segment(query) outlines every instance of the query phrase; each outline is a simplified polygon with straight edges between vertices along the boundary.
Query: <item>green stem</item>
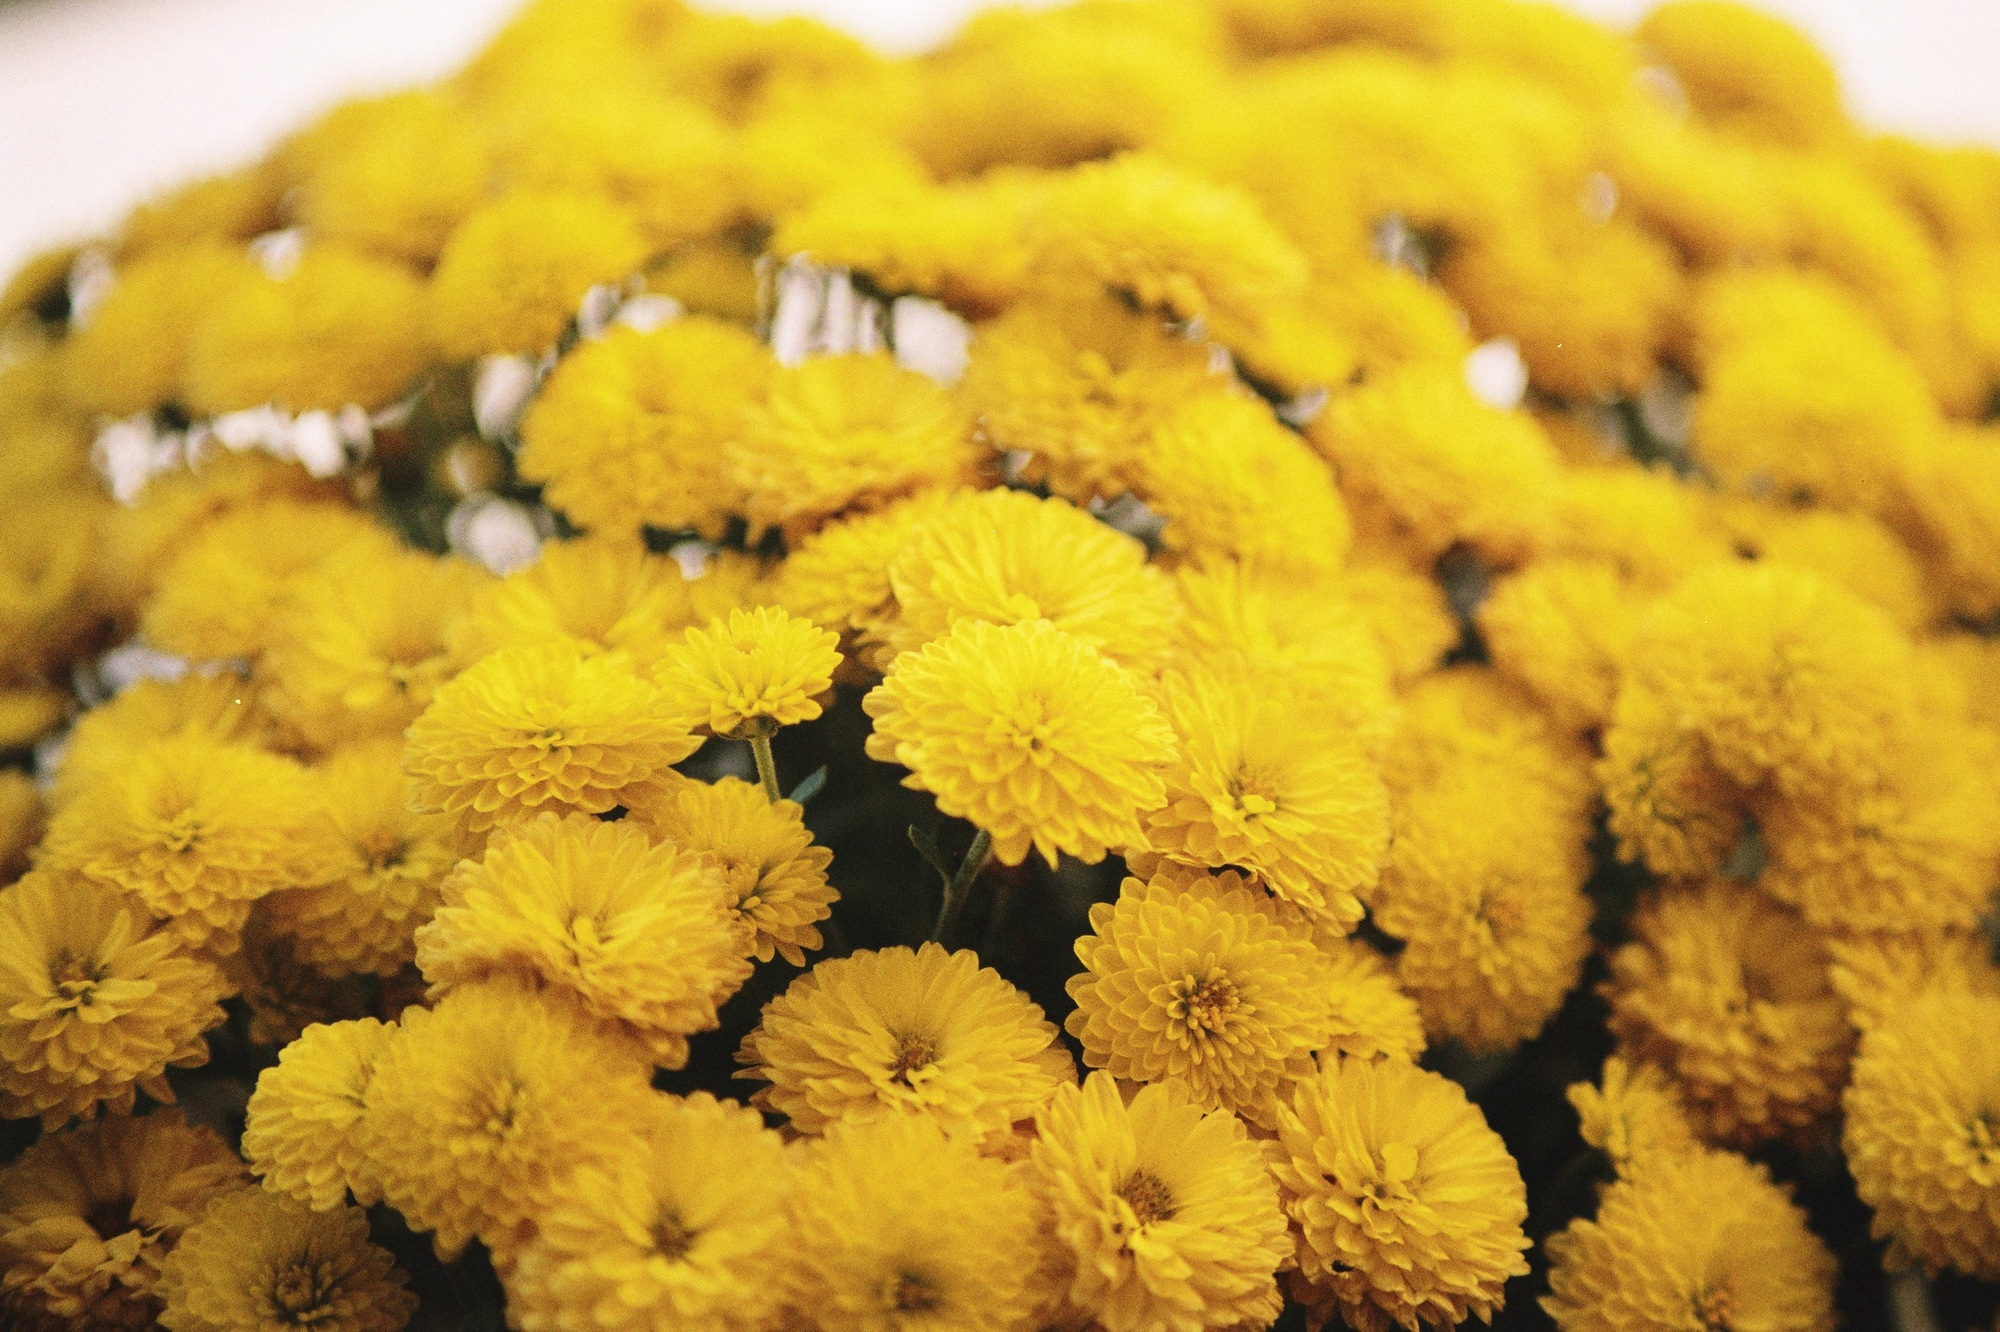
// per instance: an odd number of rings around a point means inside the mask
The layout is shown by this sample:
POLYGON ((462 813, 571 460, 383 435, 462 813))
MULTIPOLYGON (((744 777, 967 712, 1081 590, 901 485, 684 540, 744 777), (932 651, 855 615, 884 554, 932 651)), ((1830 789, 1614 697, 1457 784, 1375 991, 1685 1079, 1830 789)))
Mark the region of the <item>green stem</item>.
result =
POLYGON ((930 941, 944 943, 952 931, 969 895, 970 888, 991 857, 991 836, 986 830, 979 828, 958 869, 946 887, 938 917, 930 937, 930 941))
POLYGON ((768 800, 774 805, 782 799, 770 737, 766 735, 754 734, 748 737, 760 781, 768 800))

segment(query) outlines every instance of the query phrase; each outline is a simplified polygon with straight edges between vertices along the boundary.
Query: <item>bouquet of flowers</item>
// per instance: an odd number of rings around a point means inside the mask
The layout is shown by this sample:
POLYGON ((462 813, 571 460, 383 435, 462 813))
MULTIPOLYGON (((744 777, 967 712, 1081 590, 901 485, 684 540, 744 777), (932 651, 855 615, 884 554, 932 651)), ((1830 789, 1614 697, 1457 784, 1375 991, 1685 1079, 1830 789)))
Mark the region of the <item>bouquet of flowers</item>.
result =
POLYGON ((1871 134, 1847 119, 1830 66, 1795 30, 1727 0, 1669 0, 1626 34, 1530 0, 1102 0, 985 14, 935 53, 892 60, 816 23, 699 13, 674 0, 537 0, 457 76, 336 109, 251 166, 145 203, 112 234, 34 260, 0 297, 0 937, 0 1311, 8 1328, 260 1332, 512 1327, 528 1332, 1133 1332, 1550 1322, 1567 1332, 1752 1329, 1986 1326, 2000 1278, 2000 976, 1987 932, 2000 861, 2000 154, 1871 134))

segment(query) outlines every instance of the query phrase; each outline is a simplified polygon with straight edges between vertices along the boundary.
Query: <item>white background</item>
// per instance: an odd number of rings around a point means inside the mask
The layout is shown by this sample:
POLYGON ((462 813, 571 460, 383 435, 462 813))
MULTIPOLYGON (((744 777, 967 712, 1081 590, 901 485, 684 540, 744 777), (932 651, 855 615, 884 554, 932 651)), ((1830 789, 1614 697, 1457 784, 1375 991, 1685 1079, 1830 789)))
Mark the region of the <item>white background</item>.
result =
MULTIPOLYGON (((282 132, 341 98, 440 75, 468 56, 513 8, 516 0, 0 0, 0 278, 37 248, 109 227, 129 204, 161 187, 250 160, 282 132)), ((1760 0, 1810 30, 1840 66, 1854 111, 1870 123, 1940 138, 2000 140, 2000 0, 1760 0)), ((980 0, 708 0, 714 6, 753 13, 814 13, 892 49, 913 49, 937 40, 977 7, 980 0)), ((1652 0, 1564 0, 1572 7, 1613 23, 1631 23, 1652 0)))

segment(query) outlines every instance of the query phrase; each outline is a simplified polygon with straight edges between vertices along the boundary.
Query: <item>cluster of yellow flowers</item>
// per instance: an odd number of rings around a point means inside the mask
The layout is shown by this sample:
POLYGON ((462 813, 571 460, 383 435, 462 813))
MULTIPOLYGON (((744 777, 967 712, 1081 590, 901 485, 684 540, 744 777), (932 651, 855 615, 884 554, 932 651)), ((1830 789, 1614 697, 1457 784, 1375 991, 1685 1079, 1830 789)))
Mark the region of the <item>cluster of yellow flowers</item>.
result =
POLYGON ((1832 1328, 1838 1262, 1783 1176, 1849 1177, 1873 1233, 1832 1237, 1848 1264, 2000 1282, 2000 977, 1986 933, 2000 866, 2000 153, 1870 135, 1846 119, 1829 65, 1792 29, 1727 0, 1669 0, 1625 34, 1532 0, 1099 0, 986 14, 933 54, 891 60, 813 22, 699 14, 676 0, 536 0, 460 75, 336 110, 251 167, 147 203, 112 236, 32 262, 0 297, 0 891, 0 1323, 33 1331, 396 1332, 424 1305, 473 1307, 484 1260, 523 1332, 1234 1332, 1291 1318, 1389 1332, 1526 1312, 1571 1332, 1832 1328), (1561 1138, 1555 1170, 1486 1117, 1561 1138), (1559 1163, 1601 1166, 1594 1194, 1565 1203, 1559 1163))

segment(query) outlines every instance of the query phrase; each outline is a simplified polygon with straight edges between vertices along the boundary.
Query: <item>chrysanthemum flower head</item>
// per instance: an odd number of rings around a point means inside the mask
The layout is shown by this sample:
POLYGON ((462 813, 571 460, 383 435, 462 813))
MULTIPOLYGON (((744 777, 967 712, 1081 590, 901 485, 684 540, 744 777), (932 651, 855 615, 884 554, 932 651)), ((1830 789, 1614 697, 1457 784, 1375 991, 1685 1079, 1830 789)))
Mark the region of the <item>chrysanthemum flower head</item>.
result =
POLYGON ((1029 261, 1012 200, 1015 184, 1004 172, 990 177, 936 184, 902 178, 843 182, 781 219, 767 244, 772 254, 804 257, 823 267, 847 269, 890 296, 911 294, 934 299, 972 318, 1004 309, 1019 293, 1029 261))
POLYGON ((1248 194, 1209 183, 1145 154, 1129 154, 1106 162, 1085 164, 1065 174, 1052 188, 1030 223, 1034 271, 1051 286, 1095 286, 1180 320, 1201 319, 1217 311, 1253 313, 1261 303, 1293 293, 1303 286, 1307 269, 1297 250, 1273 227, 1248 194))
POLYGON ((1167 803, 1147 818, 1147 835, 1151 849, 1180 862, 1215 868, 1236 867, 1266 883, 1274 894, 1341 929, 1351 928, 1363 915, 1358 893, 1372 887, 1388 846, 1388 794, 1361 744, 1336 725, 1312 725, 1310 699, 1258 690, 1248 679, 1201 671, 1168 677, 1166 706, 1177 735, 1177 758, 1166 774, 1167 803))
POLYGON ((493 836, 482 859, 464 861, 442 884, 442 903, 430 922, 417 931, 417 961, 436 996, 494 975, 523 977, 572 995, 580 1008, 605 1023, 622 1025, 660 1064, 678 1068, 688 1059, 687 1034, 716 1026, 718 1006, 749 976, 746 930, 729 907, 720 875, 697 856, 670 843, 652 844, 644 830, 628 822, 608 823, 584 816, 548 814, 493 836))
POLYGON ((1296 1234, 1300 1278, 1331 1293, 1349 1326, 1374 1332, 1426 1323, 1451 1327, 1475 1312, 1486 1322, 1503 1303, 1506 1279, 1526 1273, 1525 1192, 1518 1168, 1501 1140, 1455 1082, 1403 1060, 1328 1057, 1277 1111, 1277 1138, 1268 1151, 1283 1206, 1296 1234))
POLYGON ((263 741, 267 725, 249 681, 234 671, 219 670, 211 672, 191 671, 174 680, 140 680, 79 716, 70 731, 50 794, 51 808, 66 804, 74 795, 121 768, 130 747, 184 733, 206 734, 217 740, 241 740, 255 745, 263 741))
POLYGON ((442 251, 430 284, 433 336, 444 355, 465 361, 486 354, 539 353, 555 344, 591 286, 621 280, 639 268, 648 250, 630 213, 608 200, 581 194, 522 190, 493 201, 466 217, 454 231, 442 251))
POLYGON ((310 1026, 279 1051, 277 1064, 261 1072, 249 1101, 242 1149, 252 1171, 264 1181, 264 1187, 324 1211, 339 1206, 351 1192, 359 1203, 371 1204, 380 1198, 361 1136, 366 1092, 377 1059, 399 1030, 370 1017, 310 1026))
POLYGON ((1085 1063, 1131 1081, 1181 1081, 1201 1107, 1230 1109, 1258 1126, 1271 1126, 1277 1101, 1291 1081, 1312 1074, 1312 1052, 1325 1047, 1331 1036, 1333 975, 1314 942, 1311 926, 1232 873, 1186 881, 1174 874, 1126 880, 1116 901, 1091 908, 1092 933, 1077 940, 1076 951, 1085 968, 1066 985, 1077 1006, 1065 1025, 1083 1045, 1085 1063))
POLYGON ((350 404, 374 410, 400 395, 431 363, 430 327, 422 283, 406 268, 330 242, 308 244, 293 270, 281 278, 258 273, 236 284, 199 319, 184 369, 181 398, 194 412, 210 415, 273 404, 288 411, 337 410, 350 404))
POLYGON ((486 137, 467 104, 447 91, 414 89, 346 104, 285 144, 278 153, 286 174, 298 176, 289 206, 312 233, 416 264, 433 262, 458 223, 483 202, 491 163, 486 137))
POLYGON ((258 1189, 243 1189, 218 1200, 183 1235, 162 1266, 158 1285, 164 1300, 159 1323, 170 1332, 252 1332, 289 1325, 308 1326, 323 1332, 400 1332, 419 1304, 390 1253, 370 1241, 366 1214, 349 1204, 317 1212, 290 1198, 258 1189))
POLYGON ((128 892, 179 937, 219 952, 230 952, 255 900, 277 890, 326 882, 341 871, 340 849, 325 815, 317 806, 308 772, 296 762, 240 744, 188 734, 134 746, 126 753, 121 771, 92 782, 54 816, 39 854, 40 864, 128 892))
POLYGON ((49 1127, 103 1105, 130 1112, 137 1087, 163 1103, 174 1099, 165 1077, 167 1068, 199 1065, 209 1057, 201 1033, 220 1023, 226 984, 211 962, 186 955, 178 939, 155 923, 139 904, 115 889, 72 874, 36 870, 0 894, 0 1117, 40 1116, 49 1127))
POLYGON ((1828 981, 1825 953, 1796 916, 1748 888, 1717 879, 1699 887, 1664 890, 1644 903, 1633 919, 1633 940, 1615 952, 1605 993, 1611 1004, 1611 1027, 1631 1057, 1654 1063, 1671 1074, 1698 1130, 1717 1142, 1749 1146, 1786 1134, 1805 1135, 1834 1108, 1853 1043, 1844 1004, 1828 981))
POLYGON ((800 1133, 822 1133, 835 1123, 908 1115, 932 1119, 948 1132, 976 1142, 1007 1133, 1015 1123, 1032 1118, 1058 1085, 1074 1080, 1074 1065, 1040 1008, 969 950, 952 952, 928 942, 916 951, 901 946, 822 961, 769 1004, 737 1056, 747 1067, 736 1076, 766 1081, 753 1100, 759 1107, 785 1114, 800 1133))
POLYGON ((1603 787, 1610 831, 1617 837, 1620 859, 1641 862, 1657 874, 1694 879, 1722 871, 1740 842, 1749 812, 1749 795, 1715 765, 1698 733, 1682 729, 1671 703, 1649 687, 1629 683, 1619 690, 1602 743, 1603 757, 1596 768, 1603 787))
POLYGON ((1863 1036, 1845 1095, 1843 1145, 1861 1199, 1874 1209, 1873 1234, 1890 1242, 1889 1261, 1896 1266, 1919 1265, 1932 1274, 1948 1268, 1987 1281, 2000 1274, 2000 1145, 1994 1126, 2000 1119, 2000 1053, 1991 1037, 2000 1018, 2000 997, 1956 987, 1935 987, 1925 991, 1863 1036))
POLYGON ((651 1096, 648 1064, 637 1045, 583 1016, 560 992, 538 992, 513 981, 460 987, 431 1009, 406 1008, 398 1031, 377 1056, 365 1092, 357 1142, 384 1200, 417 1229, 432 1231, 439 1255, 454 1257, 475 1236, 503 1258, 516 1245, 525 1224, 546 1210, 575 1168, 612 1161, 626 1149, 634 1125, 651 1096))
POLYGON ((485 577, 477 567, 455 558, 400 551, 334 557, 288 584, 274 637, 258 668, 269 689, 265 705, 284 727, 321 751, 367 735, 399 736, 453 671, 445 640, 446 625, 485 577))
POLYGON ((819 697, 831 690, 833 673, 839 668, 838 635, 774 606, 734 611, 702 628, 688 628, 679 644, 669 646, 655 675, 668 706, 694 726, 705 726, 719 736, 768 736, 784 726, 814 719, 822 713, 819 697))
POLYGON ((1637 616, 1636 598, 1614 569, 1597 561, 1546 559, 1503 579, 1477 611, 1479 630, 1497 669, 1524 685, 1563 725, 1580 732, 1601 728, 1610 717, 1637 616))
POLYGON ((1598 1086, 1584 1081, 1568 1087, 1566 1097, 1579 1116, 1579 1134, 1593 1147, 1606 1154, 1619 1174, 1627 1174, 1662 1156, 1687 1154, 1700 1146, 1673 1083, 1661 1069, 1649 1063, 1632 1063, 1616 1055, 1606 1059, 1598 1086))
POLYGON ((2000 967, 1996 967, 1990 941, 1982 931, 1961 929, 1921 929, 1867 934, 1826 934, 1823 940, 1829 960, 1828 977, 1834 989, 1848 1005, 1848 1018, 1859 1033, 1869 1031, 1904 1009, 1918 997, 1933 988, 2000 997, 2000 967))
POLYGON ((417 807, 448 812, 473 832, 525 820, 547 810, 603 813, 618 804, 618 793, 691 754, 701 744, 684 723, 673 718, 658 689, 619 654, 585 655, 575 644, 546 641, 497 651, 441 687, 424 713, 409 727, 406 769, 414 780, 417 807))
POLYGON ((63 357, 68 397, 89 414, 113 418, 151 411, 177 398, 188 348, 208 308, 259 276, 253 261, 240 247, 211 241, 162 247, 119 268, 114 286, 86 323, 65 341, 63 357))
POLYGON ((1836 1265, 1824 1242, 1809 1228, 1806 1215, 1762 1167, 1727 1151, 1669 1153, 1613 1183, 1601 1196, 1595 1219, 1579 1219, 1548 1240, 1550 1292, 1542 1306, 1562 1332, 1629 1332, 1665 1326, 1755 1326, 1781 1332, 1828 1332, 1836 1322, 1833 1302, 1836 1265))
POLYGON ((770 801, 760 787, 733 777, 724 777, 713 783, 689 781, 667 783, 630 799, 630 821, 700 857, 721 874, 724 898, 755 935, 748 947, 759 962, 780 954, 793 966, 804 967, 804 952, 820 948, 823 941, 815 923, 827 919, 838 894, 825 878, 832 852, 814 844, 799 805, 789 800, 770 801))
POLYGON ((1032 846, 1053 866, 1059 851, 1095 863, 1111 850, 1141 844, 1139 817, 1165 800, 1159 770, 1171 754, 1172 733, 1134 677, 1078 638, 1042 620, 1004 626, 969 619, 921 649, 898 657, 883 683, 864 698, 863 707, 876 724, 866 743, 868 756, 911 769, 903 784, 933 792, 945 813, 967 819, 991 835, 994 855, 1005 864, 1020 864, 1032 846))
POLYGON ((630 535, 646 524, 669 531, 691 529, 718 539, 737 508, 737 493, 723 466, 724 453, 748 410, 759 400, 776 365, 768 352, 749 332, 721 320, 691 315, 649 332, 617 327, 565 358, 538 394, 521 424, 520 468, 524 478, 544 483, 547 500, 577 523, 607 534, 630 535))
POLYGON ((801 1153, 789 1214, 795 1235, 817 1237, 799 1248, 786 1271, 787 1304, 800 1321, 822 1332, 863 1332, 928 1325, 997 1332, 1020 1325, 1034 1313, 1042 1294, 1031 1285, 1039 1257, 1034 1199, 1017 1172, 923 1116, 893 1115, 838 1126, 801 1153))
POLYGON ((750 411, 728 449, 729 471, 744 494, 744 511, 755 530, 782 528, 800 534, 846 509, 870 507, 925 488, 969 481, 978 459, 967 422, 947 392, 922 375, 902 368, 886 354, 813 357, 774 376, 765 402, 750 411))
POLYGON ((0 1275, 0 1311, 30 1328, 102 1328, 137 1331, 154 1326, 160 1308, 156 1286, 161 1261, 212 1200, 240 1188, 244 1178, 241 1162, 218 1135, 205 1128, 189 1128, 178 1111, 157 1111, 142 1117, 112 1116, 43 1137, 0 1172, 0 1253, 6 1260, 0 1275))
POLYGON ((1413 1060, 1423 1053, 1427 1044, 1422 1012, 1417 1002, 1398 984, 1391 964, 1371 946, 1353 938, 1331 938, 1323 927, 1316 929, 1317 941, 1334 977, 1330 989, 1332 1024, 1328 1049, 1345 1055, 1369 1058, 1385 1056, 1413 1060))
POLYGON ((1666 61, 1697 112, 1710 123, 1751 139, 1808 148, 1842 135, 1846 127, 1838 78, 1833 66, 1805 34, 1783 20, 1732 0, 1673 0, 1651 11, 1636 29, 1636 38, 1666 61))
POLYGON ((1096 1071, 1080 1088, 1063 1086, 1040 1116, 1028 1178, 1051 1219, 1067 1273, 1065 1301, 1109 1332, 1135 1332, 1143 1327, 1185 1332, 1269 1322, 1281 1306, 1273 1274, 1290 1254, 1289 1235, 1259 1148, 1232 1114, 1195 1105, 1181 1085, 1171 1082, 1141 1087, 1128 1104, 1111 1074, 1096 1071))
POLYGON ((998 489, 959 496, 915 529, 889 569, 898 612, 888 634, 891 648, 907 651, 940 636, 961 620, 976 619, 1004 625, 1044 618, 1126 666, 1142 670, 1165 655, 1177 609, 1171 583, 1147 562, 1144 545, 1058 498, 1043 499, 1021 491, 998 489))
POLYGON ((944 508, 955 491, 926 490, 893 502, 877 510, 836 519, 819 528, 791 550, 773 578, 772 597, 789 612, 853 638, 857 653, 871 668, 884 669, 896 653, 886 645, 899 611, 889 569, 917 529, 944 508))
POLYGON ((795 1189, 782 1139, 751 1109, 699 1092, 685 1099, 657 1097, 635 1126, 636 1140, 617 1161, 579 1173, 536 1221, 535 1237, 522 1248, 506 1277, 509 1315, 525 1332, 565 1332, 584 1309, 604 1332, 637 1332, 666 1325, 701 1332, 741 1332, 767 1324, 784 1294, 782 1271, 792 1260, 787 1208, 795 1189))

